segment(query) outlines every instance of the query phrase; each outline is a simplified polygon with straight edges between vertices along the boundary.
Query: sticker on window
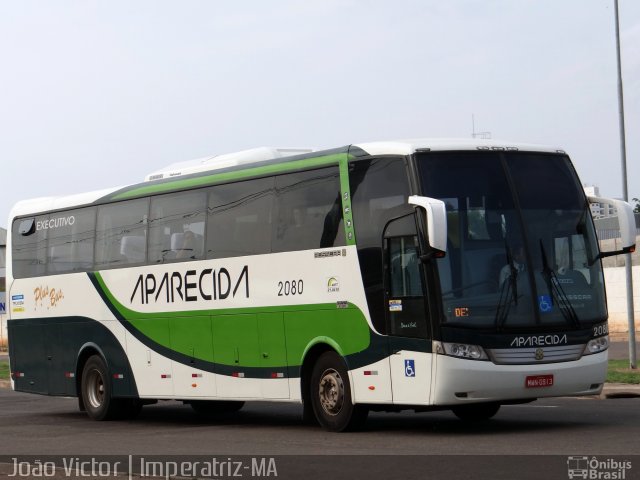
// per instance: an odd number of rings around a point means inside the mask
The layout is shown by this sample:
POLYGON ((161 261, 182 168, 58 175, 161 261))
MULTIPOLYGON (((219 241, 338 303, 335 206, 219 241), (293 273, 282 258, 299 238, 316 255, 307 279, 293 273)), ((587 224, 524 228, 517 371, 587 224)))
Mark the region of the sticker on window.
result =
POLYGON ((548 295, 540 295, 538 298, 539 310, 543 313, 547 313, 551 311, 553 307, 551 297, 548 295))
POLYGON ((402 300, 389 300, 389 311, 392 312, 398 312, 402 311, 402 300))

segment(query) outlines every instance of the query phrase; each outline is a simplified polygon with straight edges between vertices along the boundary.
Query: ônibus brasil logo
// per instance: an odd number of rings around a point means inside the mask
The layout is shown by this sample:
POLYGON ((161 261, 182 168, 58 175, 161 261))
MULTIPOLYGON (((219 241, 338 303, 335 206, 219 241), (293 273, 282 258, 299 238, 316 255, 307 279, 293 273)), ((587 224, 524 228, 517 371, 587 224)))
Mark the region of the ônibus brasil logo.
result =
POLYGON ((567 460, 568 476, 570 480, 576 479, 593 480, 624 480, 627 478, 626 474, 632 467, 631 461, 621 460, 609 458, 603 460, 596 457, 580 456, 569 456, 567 460))

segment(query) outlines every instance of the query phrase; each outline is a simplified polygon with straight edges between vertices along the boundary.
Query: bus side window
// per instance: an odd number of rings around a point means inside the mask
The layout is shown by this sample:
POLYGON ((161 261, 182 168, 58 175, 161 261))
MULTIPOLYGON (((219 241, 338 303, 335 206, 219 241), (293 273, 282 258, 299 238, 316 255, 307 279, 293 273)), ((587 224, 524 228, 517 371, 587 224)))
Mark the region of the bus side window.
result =
POLYGON ((388 221, 403 214, 413 212, 413 207, 407 204, 407 199, 410 193, 405 163, 402 157, 385 158, 357 161, 350 164, 350 187, 351 191, 355 233, 362 279, 373 324, 378 332, 387 334, 386 321, 386 312, 388 307, 385 303, 383 271, 383 229, 388 221))
POLYGON ((96 258, 95 265, 96 269, 123 265, 144 263, 146 256, 146 250, 147 222, 149 199, 137 199, 98 207, 96 234, 96 258))
POLYGON ((273 252, 280 252, 333 247, 345 245, 344 229, 342 225, 341 204, 339 170, 336 166, 316 170, 284 174, 276 177, 276 184, 277 221, 275 228, 273 243, 273 252))
POLYGON ((271 224, 274 177, 268 177, 249 180, 211 187, 209 194, 207 231, 207 258, 220 258, 271 253, 271 224))
POLYGON ((22 278, 39 276, 45 273, 47 257, 47 229, 37 229, 35 226, 49 218, 43 215, 26 220, 24 219, 18 219, 14 221, 12 231, 12 258, 13 276, 16 278, 22 278))
POLYGON ((149 220, 149 263, 161 263, 178 259, 204 259, 204 241, 207 194, 206 189, 186 192, 174 193, 152 198, 149 220))
POLYGON ((76 271, 87 271, 93 268, 95 208, 84 208, 45 215, 26 220, 22 219, 16 220, 13 231, 13 277, 20 278, 76 271))
POLYGON ((85 208, 84 209, 68 211, 57 215, 51 215, 49 219, 49 230, 47 272, 52 273, 61 273, 65 272, 89 270, 93 268, 93 259, 95 219, 95 208, 85 208))
POLYGON ((144 262, 145 258, 145 237, 141 235, 125 235, 121 237, 120 246, 120 257, 125 259, 127 263, 137 263, 144 262))
POLYGON ((209 191, 209 202, 207 210, 207 235, 206 258, 216 258, 237 257, 247 255, 257 255, 271 252, 271 212, 273 200, 273 176, 214 186, 209 191))

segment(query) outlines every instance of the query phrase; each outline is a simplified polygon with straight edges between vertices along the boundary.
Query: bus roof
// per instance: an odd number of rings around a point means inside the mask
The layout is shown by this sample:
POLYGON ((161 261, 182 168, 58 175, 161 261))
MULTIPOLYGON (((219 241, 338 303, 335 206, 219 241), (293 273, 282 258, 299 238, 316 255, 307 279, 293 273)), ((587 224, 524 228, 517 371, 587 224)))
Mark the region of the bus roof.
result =
MULTIPOLYGON (((234 167, 251 166, 259 163, 314 153, 322 154, 323 152, 313 148, 283 147, 260 147, 247 150, 219 155, 215 155, 173 164, 149 174, 145 177, 145 181, 152 181, 203 172, 210 172, 234 167)), ((445 150, 510 149, 547 152, 556 152, 561 150, 555 148, 531 144, 520 144, 498 140, 458 139, 415 139, 362 143, 353 145, 368 154, 373 155, 388 154, 409 155, 419 150, 445 150)))
POLYGON ((430 151, 471 150, 517 150, 537 152, 556 153, 565 153, 560 148, 534 144, 517 143, 503 140, 494 140, 458 138, 446 138, 442 139, 410 139, 402 140, 364 143, 353 145, 372 155, 388 154, 405 155, 409 155, 421 150, 430 151))
POLYGON ((255 168, 268 164, 285 163, 290 161, 310 159, 316 157, 359 152, 355 156, 368 155, 409 155, 419 151, 484 150, 514 150, 553 153, 564 153, 560 148, 496 140, 451 138, 453 139, 415 139, 362 143, 331 150, 318 150, 311 148, 284 148, 262 147, 220 155, 216 155, 174 164, 147 175, 142 183, 71 195, 37 198, 18 202, 11 211, 10 220, 18 216, 65 209, 71 207, 91 204, 105 198, 120 199, 122 191, 138 190, 146 184, 152 185, 156 182, 166 183, 183 178, 198 177, 209 172, 213 174, 255 168))

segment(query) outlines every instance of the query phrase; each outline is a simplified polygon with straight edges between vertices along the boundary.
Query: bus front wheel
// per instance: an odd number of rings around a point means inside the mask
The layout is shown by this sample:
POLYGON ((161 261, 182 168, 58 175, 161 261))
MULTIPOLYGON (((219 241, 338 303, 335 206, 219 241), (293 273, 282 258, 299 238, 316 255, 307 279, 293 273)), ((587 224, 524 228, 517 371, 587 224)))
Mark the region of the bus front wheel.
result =
POLYGON ((347 369, 341 357, 333 351, 328 351, 321 355, 314 366, 311 376, 310 386, 311 390, 310 395, 313 410, 318 421, 326 430, 338 432, 357 429, 363 426, 368 414, 368 409, 361 405, 353 405, 351 398, 351 389, 347 369))

